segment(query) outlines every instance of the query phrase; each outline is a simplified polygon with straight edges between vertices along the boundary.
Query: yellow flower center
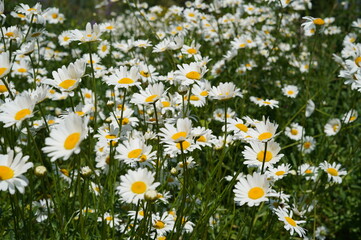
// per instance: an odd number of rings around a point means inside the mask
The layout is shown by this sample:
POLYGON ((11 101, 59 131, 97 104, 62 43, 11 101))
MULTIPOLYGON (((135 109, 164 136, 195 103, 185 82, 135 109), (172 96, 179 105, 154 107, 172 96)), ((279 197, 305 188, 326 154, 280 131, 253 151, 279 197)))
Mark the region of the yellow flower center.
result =
POLYGON ((338 171, 334 168, 328 168, 327 171, 330 175, 334 176, 338 176, 338 171))
POLYGON ((197 53, 197 49, 193 48, 191 48, 186 51, 190 54, 196 54, 197 53))
POLYGON ((313 20, 313 23, 317 25, 324 25, 325 23, 325 21, 324 20, 320 18, 317 18, 313 20))
MULTIPOLYGON (((349 122, 351 122, 355 120, 356 120, 356 116, 351 116, 349 120, 349 122)), ((1 91, 1 85, 0 87, 0 93, 1 91)))
POLYGON ((265 132, 261 134, 260 134, 258 138, 260 141, 270 139, 273 135, 273 134, 269 132, 265 132))
POLYGON ((162 101, 164 102, 161 102, 164 108, 165 107, 170 107, 170 102, 166 101, 162 101))
POLYGON ((82 111, 76 111, 75 113, 80 116, 83 116, 84 114, 84 112, 82 111))
POLYGON ((110 25, 111 26, 107 26, 106 29, 108 30, 112 30, 114 27, 110 25))
POLYGON ((201 74, 199 72, 195 71, 192 71, 186 74, 187 79, 188 78, 194 80, 199 80, 201 78, 201 74))
POLYGON ((131 84, 135 82, 131 79, 129 78, 128 78, 123 78, 119 80, 118 83, 121 84, 131 84))
POLYGON ((80 139, 81 134, 79 132, 75 132, 75 133, 70 134, 66 139, 64 142, 64 147, 66 150, 70 150, 74 148, 75 148, 75 147, 79 141, 80 139))
POLYGON ((287 222, 289 224, 294 227, 298 226, 297 225, 297 224, 293 219, 289 217, 285 217, 285 219, 287 222))
POLYGON ((26 108, 27 109, 23 109, 17 112, 14 117, 15 120, 19 121, 23 119, 27 116, 31 114, 32 113, 31 110, 26 108))
POLYGON ((186 132, 179 132, 175 134, 171 137, 174 141, 176 141, 181 138, 186 138, 187 134, 186 132))
POLYGON ((163 229, 165 227, 165 223, 159 220, 155 222, 153 226, 154 228, 159 229, 163 229))
POLYGON ((355 60, 355 64, 359 67, 361 67, 361 56, 357 57, 355 60))
POLYGON ((113 219, 113 217, 111 216, 109 216, 105 218, 105 220, 110 221, 114 220, 113 219))
POLYGON ((13 178, 14 175, 14 171, 10 168, 6 166, 0 166, 0 180, 2 180, 0 181, 9 179, 13 178))
POLYGON ((144 77, 150 77, 150 73, 149 72, 141 71, 140 70, 140 74, 144 77))
POLYGON ((238 46, 241 48, 245 48, 247 46, 245 45, 247 44, 243 43, 238 46))
POLYGON ((68 79, 63 81, 58 85, 61 87, 65 89, 68 89, 72 87, 76 82, 76 80, 68 79))
POLYGON ((275 174, 275 175, 280 176, 285 174, 285 171, 277 171, 275 174))
POLYGON ((106 135, 105 138, 108 139, 114 139, 117 137, 114 135, 108 134, 110 135, 106 135))
POLYGON ((7 32, 5 35, 8 37, 14 37, 14 33, 12 32, 7 32))
POLYGON ((200 95, 206 97, 204 96, 208 96, 208 91, 202 91, 200 94, 200 95))
POLYGON ((53 19, 54 19, 58 18, 58 14, 56 13, 54 13, 51 15, 53 19))
POLYGON ((5 73, 8 68, 0 68, 0 76, 1 76, 5 73))
POLYGON ((60 169, 60 172, 64 174, 65 176, 69 177, 69 173, 67 169, 60 169))
POLYGON ((146 98, 145 101, 145 102, 149 103, 150 102, 154 102, 155 100, 155 98, 159 97, 159 96, 155 94, 156 95, 152 95, 146 98))
POLYGON ((266 154, 264 154, 264 151, 260 151, 257 155, 257 160, 261 162, 263 162, 263 159, 265 162, 269 162, 273 157, 273 155, 270 151, 266 151, 266 154))
POLYGON ((123 118, 122 123, 122 125, 127 125, 129 122, 129 118, 123 118))
POLYGON ((50 125, 55 123, 55 120, 51 119, 49 120, 48 121, 49 126, 50 125))
POLYGON ((22 73, 26 73, 27 71, 28 70, 24 68, 20 68, 19 67, 18 72, 22 73))
POLYGON ((187 141, 182 141, 184 142, 176 143, 176 147, 179 149, 181 149, 181 145, 184 151, 186 149, 189 147, 190 147, 191 143, 187 141))
POLYGON ((312 174, 313 173, 312 170, 308 169, 304 172, 307 174, 312 174))
POLYGON ((287 92, 288 95, 293 95, 294 93, 294 91, 290 90, 288 91, 287 92))
POLYGON ((134 182, 131 186, 131 191, 136 194, 143 194, 147 189, 147 185, 142 181, 138 181, 134 182))
POLYGON ((305 149, 309 149, 311 147, 311 143, 309 142, 305 142, 303 145, 305 149))
POLYGON ((107 46, 105 45, 104 44, 101 48, 101 51, 104 52, 107 50, 107 46))
POLYGON ((26 16, 23 14, 18 13, 17 16, 21 18, 25 18, 26 16))
POLYGON ((91 98, 91 94, 89 93, 87 93, 83 96, 85 96, 85 98, 91 98))
POLYGON ((336 124, 332 126, 334 132, 337 132, 339 128, 339 124, 336 124))
POLYGON ((296 129, 292 129, 291 132, 292 135, 297 135, 298 134, 298 130, 296 129))
POLYGON ((235 125, 238 129, 244 132, 247 132, 248 131, 248 127, 246 125, 239 123, 235 125))
POLYGON ((264 194, 265 194, 263 189, 259 187, 254 187, 250 189, 248 193, 248 197, 254 200, 258 199, 264 196, 264 194))
POLYGON ((141 154, 142 153, 142 149, 137 149, 130 151, 128 154, 128 158, 138 158, 141 154))
POLYGON ((8 91, 5 85, 0 85, 0 93, 3 93, 8 91))
POLYGON ((202 136, 201 136, 196 140, 199 142, 206 142, 207 141, 206 137, 202 136))
POLYGON ((30 11, 34 11, 38 10, 34 8, 30 8, 26 10, 30 12, 30 11))

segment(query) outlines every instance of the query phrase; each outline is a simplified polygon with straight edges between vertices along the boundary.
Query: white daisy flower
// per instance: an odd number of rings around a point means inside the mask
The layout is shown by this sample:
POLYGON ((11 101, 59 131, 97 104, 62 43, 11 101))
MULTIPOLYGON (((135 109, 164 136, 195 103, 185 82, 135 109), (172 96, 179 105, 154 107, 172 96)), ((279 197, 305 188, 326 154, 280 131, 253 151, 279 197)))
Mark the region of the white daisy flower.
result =
POLYGON ((324 170, 327 174, 328 178, 328 181, 339 183, 343 182, 341 176, 343 176, 347 174, 347 171, 344 169, 339 169, 341 168, 341 164, 338 164, 334 162, 331 164, 326 161, 325 161, 319 165, 320 168, 324 170))
POLYGON ((301 139, 304 134, 304 128, 300 125, 297 123, 292 123, 290 127, 286 127, 285 132, 286 136, 287 136, 291 139, 296 141, 301 139))
POLYGON ((344 114, 342 118, 341 118, 343 123, 344 122, 346 124, 351 123, 357 120, 358 116, 358 113, 355 109, 351 109, 351 110, 344 114))
POLYGON ((25 188, 29 183, 27 178, 23 174, 33 167, 33 163, 27 162, 30 156, 25 156, 23 157, 22 153, 18 153, 14 159, 14 151, 11 150, 5 155, 0 154, 0 191, 6 191, 8 190, 10 194, 14 194, 16 188, 22 195, 25 191, 25 188))
POLYGON ((152 226, 158 235, 164 235, 168 232, 169 232, 173 229, 175 222, 173 216, 167 212, 165 212, 161 215, 163 216, 155 215, 153 213, 152 218, 152 226))
POLYGON ((3 104, 0 107, 0 121, 4 123, 4 127, 6 128, 11 126, 15 124, 19 127, 21 125, 22 121, 33 116, 33 111, 35 106, 35 102, 31 97, 29 93, 25 92, 23 94, 17 95, 13 101, 6 99, 7 101, 3 104))
POLYGON ((115 155, 115 159, 118 159, 125 162, 127 164, 132 166, 136 166, 136 162, 141 164, 148 163, 149 166, 149 164, 154 158, 156 154, 156 152, 152 152, 152 146, 147 146, 142 138, 135 138, 131 137, 126 141, 125 141, 116 148, 118 154, 115 155))
POLYGON ((275 181, 281 179, 286 176, 289 172, 291 168, 291 166, 292 165, 283 163, 284 164, 279 165, 278 167, 274 168, 273 167, 269 168, 266 174, 270 177, 275 181))
POLYGON ((191 62, 193 63, 180 65, 176 66, 180 69, 175 72, 176 78, 178 80, 184 85, 190 85, 197 82, 203 78, 204 74, 208 71, 206 67, 201 65, 201 63, 195 62, 191 62))
POLYGON ((35 201, 32 203, 34 208, 36 209, 35 215, 36 217, 36 221, 38 222, 42 222, 46 220, 49 216, 48 217, 49 212, 52 213, 53 211, 52 206, 53 208, 53 202, 49 199, 40 199, 39 201, 35 201))
POLYGON ((0 55, 0 78, 2 78, 8 74, 10 72, 11 66, 9 59, 9 52, 2 52, 0 55))
POLYGON ((123 66, 119 67, 121 68, 115 70, 114 74, 104 77, 104 81, 109 85, 112 85, 121 88, 127 88, 131 86, 138 85, 141 83, 137 80, 139 79, 139 74, 138 67, 135 66, 131 67, 129 71, 128 71, 127 67, 123 66))
POLYGON ((271 140, 267 144, 267 149, 265 154, 265 143, 260 142, 250 141, 250 143, 251 147, 246 146, 244 151, 242 153, 245 159, 244 164, 245 164, 249 167, 256 167, 261 168, 264 163, 264 168, 266 169, 273 166, 273 164, 277 163, 284 155, 279 153, 281 149, 281 148, 279 144, 271 140))
POLYGON ((298 167, 298 173, 303 176, 305 176, 306 180, 311 180, 316 181, 318 173, 318 167, 310 165, 311 164, 305 163, 298 167))
POLYGON ((268 181, 266 175, 261 175, 255 172, 253 175, 248 175, 245 177, 241 177, 235 186, 235 188, 233 191, 235 194, 235 199, 234 197, 235 202, 241 206, 247 203, 248 207, 257 206, 262 202, 268 201, 268 194, 270 190, 268 181))
POLYGON ((273 211, 277 214, 279 220, 285 223, 284 228, 289 231, 290 231, 290 234, 293 235, 295 231, 301 238, 305 236, 306 232, 305 229, 304 229, 297 224, 307 223, 305 222, 307 221, 296 221, 292 218, 293 214, 293 213, 291 210, 289 211, 285 209, 283 209, 279 207, 273 211))
POLYGON ((219 100, 227 100, 236 96, 242 97, 242 94, 240 93, 240 89, 235 87, 234 83, 230 82, 225 82, 227 83, 220 83, 216 88, 215 86, 210 90, 209 95, 211 98, 219 100))
POLYGON ((121 180, 120 186, 117 187, 117 191, 120 196, 121 200, 128 203, 132 203, 137 204, 139 200, 144 200, 144 193, 149 190, 154 190, 161 184, 154 181, 154 173, 151 172, 144 168, 140 168, 135 171, 131 170, 128 171, 127 174, 120 177, 120 182, 121 180))
POLYGON ((64 118, 58 125, 51 130, 49 137, 45 139, 45 144, 46 146, 42 148, 43 152, 48 154, 49 157, 51 157, 51 161, 54 161, 60 158, 67 160, 73 153, 78 154, 81 150, 79 146, 82 140, 86 137, 88 130, 87 126, 88 122, 88 118, 82 118, 75 113, 71 113, 64 118))
POLYGON ((287 85, 282 88, 282 93, 283 91, 284 96, 291 98, 296 98, 299 92, 298 87, 293 85, 287 85))
POLYGON ((330 119, 326 125, 324 127, 324 131, 326 135, 327 136, 331 136, 335 135, 340 131, 341 127, 341 123, 340 119, 330 119))
POLYGON ((264 116, 262 121, 255 123, 255 129, 249 129, 248 133, 252 138, 252 139, 264 142, 268 141, 272 139, 277 135, 276 132, 278 126, 279 125, 275 123, 271 123, 268 118, 266 120, 264 116))
POLYGON ((133 94, 133 96, 131 100, 131 103, 138 104, 151 104, 157 101, 161 98, 164 93, 165 95, 164 87, 163 83, 156 83, 152 85, 149 85, 145 90, 141 89, 140 92, 141 93, 137 93, 133 94))
POLYGON ((311 100, 313 99, 309 99, 306 106, 305 115, 306 117, 310 117, 314 111, 315 109, 315 105, 313 101, 311 100))
POLYGON ((316 147, 316 141, 313 137, 309 136, 305 136, 301 142, 302 143, 298 145, 298 149, 302 152, 307 154, 313 151, 316 147))

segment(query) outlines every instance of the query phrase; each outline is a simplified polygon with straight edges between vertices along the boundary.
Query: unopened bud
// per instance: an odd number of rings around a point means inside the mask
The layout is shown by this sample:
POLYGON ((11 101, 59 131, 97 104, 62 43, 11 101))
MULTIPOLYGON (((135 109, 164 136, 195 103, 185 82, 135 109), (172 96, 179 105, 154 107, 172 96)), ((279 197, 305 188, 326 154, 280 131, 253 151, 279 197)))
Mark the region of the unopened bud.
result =
POLYGON ((149 190, 145 192, 144 197, 145 200, 148 201, 152 202, 158 199, 158 192, 155 190, 149 190))
POLYGON ((47 170, 45 166, 37 166, 35 169, 35 175, 38 177, 42 177, 46 175, 47 174, 47 170))
POLYGON ((173 176, 177 176, 178 174, 178 170, 176 168, 172 168, 170 171, 170 172, 173 176))

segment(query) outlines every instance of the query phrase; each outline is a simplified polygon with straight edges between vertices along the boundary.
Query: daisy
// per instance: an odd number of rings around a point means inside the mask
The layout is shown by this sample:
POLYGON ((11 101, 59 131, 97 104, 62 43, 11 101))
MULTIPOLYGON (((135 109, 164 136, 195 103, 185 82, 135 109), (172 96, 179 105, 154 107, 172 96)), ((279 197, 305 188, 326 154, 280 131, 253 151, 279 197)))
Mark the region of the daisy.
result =
POLYGON ((176 127, 172 125, 167 123, 165 124, 165 128, 161 128, 159 134, 162 139, 163 142, 173 142, 178 143, 184 141, 188 138, 192 137, 191 133, 192 129, 192 123, 190 119, 186 118, 182 119, 178 119, 176 125, 176 127))
POLYGON ((279 220, 283 222, 284 222, 285 226, 283 227, 287 230, 290 231, 290 234, 293 235, 295 231, 301 238, 305 236, 306 232, 302 227, 298 226, 298 224, 306 223, 306 221, 296 221, 292 218, 293 214, 292 210, 289 211, 285 209, 283 209, 279 207, 280 208, 275 209, 274 211, 278 217, 279 220))
POLYGON ((190 46, 184 45, 183 46, 181 50, 182 54, 187 55, 188 58, 198 54, 200 54, 199 49, 201 45, 200 44, 196 44, 193 40, 190 46))
POLYGON ((149 165, 149 161, 153 160, 156 154, 155 152, 152 152, 152 146, 150 146, 146 145, 143 139, 139 138, 134 138, 130 137, 127 141, 125 141, 116 148, 118 154, 115 155, 115 158, 125 162, 125 163, 134 167, 136 162, 141 163, 146 163, 146 161, 149 165))
POLYGON ((316 180, 318 172, 318 167, 310 165, 311 164, 305 163, 300 166, 299 165, 298 172, 299 174, 306 177, 306 180, 310 180, 310 179, 314 181, 316 180))
POLYGON ((11 66, 9 59, 9 52, 4 52, 0 54, 0 78, 2 78, 8 74, 10 72, 11 66))
POLYGON ((270 177, 275 181, 281 179, 288 174, 291 168, 291 165, 289 164, 284 164, 284 163, 275 168, 271 167, 268 170, 266 174, 270 177))
POLYGON ((120 186, 117 187, 118 194, 120 195, 121 200, 128 203, 132 203, 137 204, 139 200, 144 200, 144 193, 148 190, 154 190, 161 184, 154 181, 154 173, 151 172, 144 168, 140 168, 135 171, 131 170, 128 171, 127 174, 120 177, 120 182, 121 180, 120 186))
POLYGON ((36 103, 35 102, 27 92, 25 92, 21 94, 16 96, 16 98, 12 101, 9 100, 0 106, 0 121, 4 123, 4 127, 9 127, 15 124, 19 127, 21 125, 22 121, 33 116, 33 111, 36 103))
POLYGON ((49 199, 40 199, 39 201, 35 201, 32 203, 34 208, 36 209, 35 215, 36 217, 36 221, 38 222, 42 222, 46 220, 49 216, 48 217, 49 212, 52 213, 53 211, 52 206, 53 208, 53 202, 49 199))
POLYGON ((342 118, 341 118, 343 122, 347 124, 356 121, 357 117, 358 117, 358 113, 355 109, 351 109, 351 110, 344 114, 342 118))
POLYGON ((342 179, 341 176, 343 176, 347 174, 347 171, 344 169, 340 169, 341 167, 341 165, 334 162, 331 164, 326 161, 325 161, 319 165, 320 168, 324 170, 327 174, 328 178, 328 181, 339 183, 342 183, 342 179))
POLYGON ((33 163, 27 162, 30 156, 25 156, 23 157, 22 153, 18 153, 14 159, 14 151, 11 150, 5 155, 0 154, 0 191, 5 191, 9 190, 9 193, 13 195, 16 189, 23 194, 25 190, 24 188, 29 184, 28 180, 23 174, 33 167, 33 163))
POLYGON ((159 100, 162 96, 164 93, 165 95, 164 87, 163 83, 156 83, 152 85, 149 85, 145 90, 141 89, 140 92, 141 93, 137 93, 133 94, 133 96, 131 100, 131 103, 138 104, 150 104, 154 103, 159 100))
POLYGON ((240 89, 235 86, 232 82, 228 82, 224 83, 220 83, 216 88, 215 86, 210 90, 209 95, 211 98, 219 100, 227 100, 236 96, 242 97, 242 94, 240 93, 240 89))
POLYGON ((264 142, 266 142, 272 139, 277 135, 276 132, 278 125, 278 124, 269 122, 269 119, 265 119, 265 117, 263 117, 263 121, 262 121, 255 123, 255 129, 249 129, 248 133, 252 138, 253 139, 264 142))
POLYGON ((313 151, 314 150, 316 146, 316 142, 314 138, 310 136, 305 136, 301 142, 302 143, 298 145, 298 149, 302 152, 307 154, 313 151))
POLYGON ((278 105, 279 101, 271 99, 265 99, 267 100, 262 100, 260 104, 262 105, 260 106, 267 106, 271 108, 271 109, 280 107, 278 105))
POLYGON ((100 40, 100 37, 101 33, 99 25, 95 23, 94 25, 88 22, 86 26, 86 27, 85 31, 81 31, 77 29, 71 31, 71 40, 74 41, 79 41, 83 43, 87 42, 91 42, 100 40))
POLYGON ((135 66, 131 67, 129 71, 128 71, 127 67, 123 66, 119 67, 121 68, 115 70, 114 74, 104 77, 104 81, 109 85, 110 85, 122 88, 127 88, 131 86, 139 85, 141 83, 137 80, 139 79, 139 74, 138 67, 135 66))
MULTIPOLYGON (((235 137, 240 138, 244 138, 248 136, 248 134, 249 124, 243 121, 242 119, 238 118, 233 119, 231 118, 232 119, 227 119, 227 131, 233 131, 235 135, 235 137)), ((224 125, 222 128, 222 131, 225 131, 224 125)))
POLYGON ((300 125, 297 123, 292 123, 290 127, 286 127, 285 132, 286 136, 287 136, 291 139, 296 141, 301 139, 304 134, 304 128, 300 125))
POLYGON ((173 216, 167 212, 164 212, 161 217, 158 214, 154 215, 153 213, 152 218, 152 226, 153 230, 155 230, 157 234, 161 236, 166 234, 166 233, 171 231, 173 229, 175 222, 173 216))
POLYGON ((261 142, 257 142, 253 141, 250 142, 251 147, 246 146, 244 151, 242 153, 244 157, 247 160, 243 163, 245 164, 249 167, 256 167, 260 168, 263 164, 265 169, 274 166, 272 165, 276 163, 285 155, 279 153, 281 149, 279 144, 271 140, 267 144, 267 149, 265 153, 264 149, 265 151, 265 144, 261 142))
POLYGON ((208 71, 206 67, 197 62, 193 62, 189 64, 177 65, 178 69, 175 73, 177 80, 178 80, 184 85, 190 85, 202 79, 205 73, 208 71))
POLYGON ((231 108, 227 108, 227 114, 225 114, 225 110, 220 108, 218 109, 217 109, 213 112, 213 116, 214 120, 225 123, 225 119, 226 117, 228 122, 228 119, 233 119, 236 115, 236 114, 231 108))
POLYGON ((296 98, 299 92, 298 87, 293 85, 287 85, 282 88, 282 93, 283 91, 284 96, 291 98, 296 98))
POLYGON ((88 129, 87 126, 88 122, 88 118, 83 118, 79 116, 75 113, 71 113, 64 118, 58 125, 51 130, 49 137, 45 139, 45 145, 42 149, 44 153, 48 153, 48 156, 51 157, 51 161, 54 161, 60 158, 67 160, 73 153, 78 154, 81 150, 79 146, 82 140, 86 137, 88 129))
POLYGON ((268 194, 270 190, 268 181, 266 175, 261 175, 258 173, 254 172, 253 175, 248 175, 244 177, 239 178, 239 180, 235 186, 235 188, 233 191, 235 194, 235 199, 234 197, 235 202, 241 206, 247 203, 248 207, 257 206, 262 202, 268 201, 268 194))
POLYGON ((330 119, 326 125, 324 127, 324 131, 326 135, 327 136, 331 136, 335 135, 340 131, 341 127, 341 121, 338 119, 330 119))
POLYGON ((119 215, 111 215, 110 213, 106 212, 105 212, 103 216, 104 217, 98 217, 97 221, 99 222, 103 222, 104 219, 105 221, 105 223, 109 225, 110 228, 117 227, 119 227, 122 221, 118 216, 119 215))

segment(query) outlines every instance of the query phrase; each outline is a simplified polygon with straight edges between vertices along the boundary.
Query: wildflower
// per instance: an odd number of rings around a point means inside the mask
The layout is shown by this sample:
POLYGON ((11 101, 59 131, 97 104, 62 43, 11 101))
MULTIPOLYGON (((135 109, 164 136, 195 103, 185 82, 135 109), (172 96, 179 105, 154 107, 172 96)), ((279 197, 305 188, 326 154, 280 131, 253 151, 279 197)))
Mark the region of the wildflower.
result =
POLYGON ((0 154, 0 191, 5 191, 9 190, 10 194, 14 194, 16 189, 23 194, 25 190, 24 188, 29 184, 28 179, 23 175, 29 169, 33 167, 33 163, 27 162, 30 156, 23 156, 22 153, 18 153, 14 159, 14 151, 11 150, 5 155, 0 154))
POLYGON ((281 179, 287 175, 290 172, 291 166, 290 164, 284 164, 284 163, 275 168, 271 167, 268 170, 266 174, 270 177, 275 181, 281 179))
POLYGON ((344 114, 342 118, 341 118, 343 122, 347 124, 356 121, 358 117, 358 113, 355 109, 351 109, 351 110, 344 114))
POLYGON ((248 175, 244 177, 239 178, 239 180, 235 186, 235 188, 233 191, 235 194, 235 199, 234 197, 235 202, 241 206, 247 203, 248 207, 257 206, 262 202, 268 201, 268 194, 270 190, 268 181, 266 176, 255 172, 253 175, 248 175))
POLYGON ((51 157, 51 161, 54 161, 60 158, 67 160, 73 153, 77 154, 81 151, 79 146, 83 139, 86 137, 88 129, 87 126, 88 122, 88 118, 82 118, 75 113, 72 113, 67 116, 55 127, 50 131, 50 136, 45 139, 45 145, 42 149, 44 153, 48 153, 48 156, 51 157))
POLYGON ((262 121, 255 123, 255 129, 249 129, 248 133, 252 138, 253 139, 264 142, 266 142, 272 139, 277 135, 276 132, 278 125, 278 124, 269 122, 269 119, 265 119, 265 117, 263 117, 263 121, 262 121))
POLYGON ((324 127, 324 131, 326 135, 327 136, 331 136, 335 135, 340 131, 341 127, 341 121, 338 119, 330 119, 326 125, 324 127))
POLYGON ((120 186, 117 187, 118 194, 120 195, 121 200, 128 203, 132 203, 137 204, 139 200, 143 200, 145 192, 150 189, 154 190, 160 183, 154 181, 154 173, 151 172, 144 168, 139 168, 137 171, 129 170, 126 175, 121 176, 120 180, 121 180, 120 186))
POLYGON ((153 213, 152 218, 152 226, 158 235, 164 235, 168 232, 172 230, 175 223, 173 216, 167 212, 164 212, 161 217, 158 214, 154 215, 153 213))
POLYGON ((159 100, 165 92, 164 91, 164 87, 163 83, 157 83, 153 85, 149 85, 145 90, 141 89, 140 92, 141 93, 137 93, 133 94, 133 96, 131 100, 132 103, 139 104, 151 104, 159 100))
POLYGON ((275 142, 271 140, 267 144, 267 149, 265 153, 265 144, 261 142, 257 142, 251 141, 250 143, 251 147, 246 146, 244 151, 242 153, 244 157, 247 160, 243 163, 245 164, 249 167, 259 167, 259 168, 264 164, 265 169, 266 168, 271 167, 281 159, 284 155, 278 153, 281 149, 278 143, 275 142))
POLYGON ((291 139, 296 141, 301 139, 304 134, 304 128, 300 125, 297 123, 292 123, 290 127, 286 127, 285 132, 286 136, 287 136, 291 139))
POLYGON ((39 201, 35 201, 32 203, 33 205, 36 210, 35 214, 37 223, 38 222, 42 222, 49 218, 48 214, 53 212, 53 202, 49 199, 40 199, 39 201))
POLYGON ((286 230, 290 231, 290 234, 293 235, 295 231, 301 238, 305 236, 306 232, 305 229, 304 229, 297 224, 301 224, 307 222, 305 221, 296 221, 292 218, 293 216, 293 212, 279 207, 280 208, 275 209, 274 211, 278 217, 278 219, 284 223, 285 224, 284 227, 286 230))
POLYGON ((115 70, 115 73, 111 75, 104 78, 104 81, 109 85, 111 85, 122 88, 127 88, 131 86, 139 85, 140 83, 138 80, 139 76, 138 69, 136 66, 131 67, 129 71, 128 71, 127 67, 123 66, 119 67, 121 68, 115 70))
POLYGON ((327 174, 328 178, 328 181, 339 183, 343 182, 341 176, 348 174, 346 173, 348 172, 343 169, 339 169, 341 168, 341 165, 334 162, 331 164, 326 161, 322 162, 319 167, 324 170, 327 174))
POLYGON ((315 149, 316 145, 316 142, 314 138, 310 136, 306 136, 302 139, 301 144, 298 145, 298 149, 302 152, 307 154, 311 152, 315 149))
POLYGON ((307 163, 305 163, 301 165, 298 170, 299 174, 305 176, 306 178, 306 180, 311 180, 315 181, 317 177, 318 169, 318 168, 307 163))
POLYGON ((118 215, 111 215, 111 214, 107 212, 105 213, 104 213, 103 217, 98 217, 97 221, 99 222, 103 222, 101 221, 105 220, 105 223, 109 225, 110 228, 117 227, 119 227, 121 224, 121 220, 118 215))
POLYGON ((2 78, 8 74, 10 72, 11 66, 9 59, 9 52, 4 52, 0 54, 0 78, 2 78))
POLYGON ((192 62, 194 63, 180 65, 176 66, 180 69, 175 72, 177 79, 178 80, 184 85, 190 85, 202 79, 204 75, 207 71, 207 69, 205 66, 201 66, 201 64, 196 62, 192 62))
POLYGON ((299 91, 297 86, 291 85, 287 85, 282 88, 282 90, 283 94, 287 97, 292 98, 296 98, 297 94, 298 96, 299 91))
POLYGON ((22 121, 33 116, 33 110, 35 106, 35 102, 31 97, 29 93, 25 92, 24 93, 17 96, 16 97, 13 101, 8 101, 4 103, 4 104, 0 106, 0 121, 4 123, 4 127, 9 127, 15 124, 19 127, 21 125, 22 121))
POLYGON ((217 87, 213 87, 210 91, 209 96, 213 98, 213 99, 222 100, 227 100, 232 98, 236 96, 242 97, 242 94, 240 93, 240 89, 235 86, 232 82, 229 82, 225 83, 220 83, 217 87))
POLYGON ((308 117, 310 117, 314 111, 315 109, 315 105, 313 101, 311 100, 313 99, 309 99, 306 106, 305 116, 308 117))

